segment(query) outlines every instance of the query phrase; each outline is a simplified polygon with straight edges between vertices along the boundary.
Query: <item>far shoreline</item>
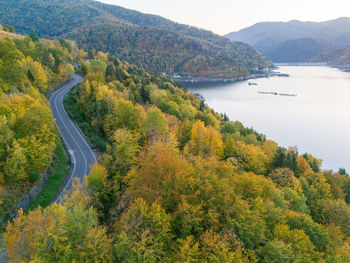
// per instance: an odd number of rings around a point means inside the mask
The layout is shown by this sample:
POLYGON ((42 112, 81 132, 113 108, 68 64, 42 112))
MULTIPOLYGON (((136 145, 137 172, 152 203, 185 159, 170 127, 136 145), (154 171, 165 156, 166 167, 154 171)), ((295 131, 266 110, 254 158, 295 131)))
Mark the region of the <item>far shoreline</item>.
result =
POLYGON ((181 76, 171 77, 174 81, 185 85, 186 86, 190 85, 203 84, 229 84, 237 82, 245 81, 249 80, 265 78, 276 77, 289 77, 289 75, 287 74, 282 73, 278 72, 272 72, 268 73, 254 74, 248 76, 232 78, 230 79, 219 78, 203 77, 183 77, 181 76))

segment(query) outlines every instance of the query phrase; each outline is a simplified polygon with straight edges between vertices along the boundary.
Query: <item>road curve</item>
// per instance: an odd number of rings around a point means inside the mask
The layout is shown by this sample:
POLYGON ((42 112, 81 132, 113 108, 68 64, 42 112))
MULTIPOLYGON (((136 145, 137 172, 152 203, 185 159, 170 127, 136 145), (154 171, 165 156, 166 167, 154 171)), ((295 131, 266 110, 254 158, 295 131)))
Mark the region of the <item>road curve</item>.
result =
POLYGON ((76 74, 72 74, 73 80, 57 90, 52 94, 49 100, 53 116, 55 120, 55 124, 59 129, 62 138, 68 149, 71 159, 73 167, 70 172, 63 188, 56 198, 55 202, 58 203, 65 192, 66 191, 72 189, 72 183, 74 178, 79 178, 81 182, 85 175, 89 173, 91 165, 97 163, 96 155, 91 148, 82 135, 70 119, 64 108, 63 101, 64 96, 75 86, 82 82, 83 78, 76 74))

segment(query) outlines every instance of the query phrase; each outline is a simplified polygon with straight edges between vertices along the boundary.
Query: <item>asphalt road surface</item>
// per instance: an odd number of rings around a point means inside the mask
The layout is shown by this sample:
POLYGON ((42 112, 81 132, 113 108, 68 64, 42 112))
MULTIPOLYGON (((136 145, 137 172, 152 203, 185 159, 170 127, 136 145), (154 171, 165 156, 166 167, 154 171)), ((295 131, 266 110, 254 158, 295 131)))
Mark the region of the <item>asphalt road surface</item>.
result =
POLYGON ((84 177, 89 173, 91 164, 97 163, 97 159, 95 154, 82 135, 70 119, 63 106, 63 99, 66 94, 69 93, 72 88, 82 82, 83 78, 76 74, 72 74, 73 80, 57 90, 51 95, 49 102, 55 121, 56 126, 58 127, 62 138, 68 149, 73 166, 62 190, 55 201, 58 204, 66 191, 71 189, 74 178, 79 178, 82 182, 84 177))

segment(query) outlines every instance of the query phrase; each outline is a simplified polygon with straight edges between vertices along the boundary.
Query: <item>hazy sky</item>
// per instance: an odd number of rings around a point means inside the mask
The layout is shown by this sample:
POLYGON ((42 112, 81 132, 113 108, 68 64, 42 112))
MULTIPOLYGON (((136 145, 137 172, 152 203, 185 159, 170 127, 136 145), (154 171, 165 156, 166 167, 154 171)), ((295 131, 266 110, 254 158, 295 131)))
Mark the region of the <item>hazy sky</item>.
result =
POLYGON ((114 4, 146 13, 157 14, 170 19, 174 21, 207 29, 222 35, 251 25, 257 22, 268 21, 287 21, 295 19, 306 21, 323 21, 345 16, 350 16, 350 0, 247 0, 99 0, 106 3, 114 4))

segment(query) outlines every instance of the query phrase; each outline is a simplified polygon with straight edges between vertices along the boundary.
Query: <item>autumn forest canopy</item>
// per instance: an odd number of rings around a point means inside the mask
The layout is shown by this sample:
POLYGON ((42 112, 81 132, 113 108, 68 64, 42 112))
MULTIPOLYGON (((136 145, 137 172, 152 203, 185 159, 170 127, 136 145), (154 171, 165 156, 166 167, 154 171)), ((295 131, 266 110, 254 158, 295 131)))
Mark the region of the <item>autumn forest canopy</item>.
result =
MULTIPOLYGON (((284 148, 257 131, 209 107, 202 98, 188 91, 168 76, 179 74, 183 76, 230 79, 268 71, 273 65, 255 49, 241 42, 234 42, 208 31, 176 23, 158 16, 143 14, 135 11, 90 0, 32 0, 0 0, 0 58, 0 262, 5 251, 9 262, 150 262, 309 263, 350 263, 350 178, 346 170, 328 171, 322 169, 322 161, 315 156, 299 152, 297 147, 284 148), (74 159, 68 167, 71 152, 63 146, 59 129, 55 124, 48 99, 56 89, 69 82, 73 73, 83 77, 82 82, 73 88, 62 101, 69 116, 95 151, 98 161, 81 181, 76 178, 59 203, 52 203, 64 187, 69 168, 74 169, 74 159), (41 182, 46 187, 28 209, 15 209, 17 204, 41 182)), ((280 50, 309 46, 308 51, 321 52, 323 47, 313 50, 314 41, 304 39, 284 44, 280 50)), ((323 54, 324 59, 348 52, 347 48, 323 54)))
POLYGON ((47 101, 44 95, 54 87, 68 79, 74 70, 69 62, 81 59, 86 54, 77 49, 75 45, 62 40, 61 42, 41 40, 34 34, 27 37, 13 34, 11 39, 7 37, 0 39, 0 212, 2 221, 10 214, 14 206, 42 177, 53 161, 53 154, 60 141, 58 132, 54 125, 54 121, 47 101))
POLYGON ((6 225, 4 237, 10 262, 282 262, 350 262, 350 179, 343 169, 338 172, 322 171, 320 160, 308 154, 301 154, 296 147, 285 149, 251 128, 247 128, 237 121, 230 121, 226 115, 218 114, 193 94, 187 92, 165 76, 151 73, 112 54, 96 51, 89 51, 90 60, 84 60, 88 55, 77 48, 73 42, 43 40, 33 34, 29 37, 0 39, 0 143, 1 215, 7 215, 19 197, 38 181, 52 163, 55 149, 60 142, 45 95, 55 86, 67 79, 74 70, 70 63, 82 62, 74 71, 85 79, 65 98, 64 104, 69 114, 99 154, 99 160, 83 183, 77 181, 61 203, 24 212, 20 210, 15 218, 6 225))

